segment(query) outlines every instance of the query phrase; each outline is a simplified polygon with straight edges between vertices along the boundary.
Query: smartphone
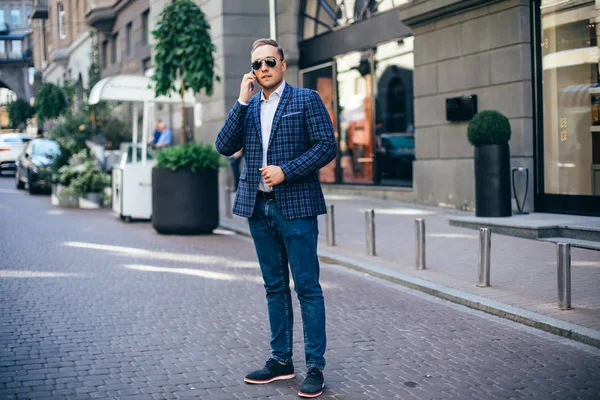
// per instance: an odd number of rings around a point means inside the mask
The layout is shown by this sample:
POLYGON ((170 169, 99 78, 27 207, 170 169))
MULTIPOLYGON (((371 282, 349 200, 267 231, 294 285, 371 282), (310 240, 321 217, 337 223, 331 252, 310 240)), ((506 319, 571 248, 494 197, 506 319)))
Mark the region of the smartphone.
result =
MULTIPOLYGON (((254 91, 254 84, 251 82, 249 86, 249 91, 252 91, 250 92, 254 91)), ((250 74, 251 72, 254 76, 255 75, 254 73, 254 69, 251 69, 250 74)))

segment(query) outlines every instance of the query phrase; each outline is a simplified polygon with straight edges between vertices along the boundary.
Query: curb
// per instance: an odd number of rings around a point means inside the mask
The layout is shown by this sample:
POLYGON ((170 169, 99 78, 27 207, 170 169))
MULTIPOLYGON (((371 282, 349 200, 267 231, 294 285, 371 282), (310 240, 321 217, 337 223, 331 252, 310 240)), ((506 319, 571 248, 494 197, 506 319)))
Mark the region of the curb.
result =
MULTIPOLYGON (((600 331, 594 330, 521 308, 512 306, 459 290, 451 288, 384 268, 336 254, 329 251, 320 249, 317 255, 323 263, 335 264, 364 273, 446 300, 535 328, 560 336, 600 348, 600 331)), ((221 221, 220 228, 230 230, 247 237, 251 237, 249 230, 221 221)))

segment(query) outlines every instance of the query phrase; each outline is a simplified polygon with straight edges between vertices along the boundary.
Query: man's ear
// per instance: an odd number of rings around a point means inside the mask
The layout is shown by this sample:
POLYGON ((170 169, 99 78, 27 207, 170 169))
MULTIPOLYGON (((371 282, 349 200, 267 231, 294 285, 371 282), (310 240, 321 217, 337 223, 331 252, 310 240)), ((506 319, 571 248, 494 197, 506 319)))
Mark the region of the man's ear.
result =
POLYGON ((282 60, 282 72, 285 72, 287 67, 286 60, 282 60))

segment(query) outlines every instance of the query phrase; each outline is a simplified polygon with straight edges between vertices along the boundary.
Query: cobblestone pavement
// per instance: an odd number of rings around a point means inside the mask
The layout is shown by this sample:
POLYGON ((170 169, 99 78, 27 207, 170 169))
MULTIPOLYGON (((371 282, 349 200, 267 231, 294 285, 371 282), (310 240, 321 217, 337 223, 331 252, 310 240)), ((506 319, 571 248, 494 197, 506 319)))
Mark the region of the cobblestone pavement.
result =
MULTIPOLYGON (((294 399, 305 372, 300 319, 296 299, 295 350, 296 379, 252 387, 241 381, 246 372, 262 366, 268 357, 268 328, 264 293, 251 240, 222 231, 215 235, 198 237, 163 236, 156 234, 149 223, 123 223, 107 210, 60 209, 51 206, 48 196, 33 196, 13 190, 13 179, 0 177, 0 399, 179 399, 294 399)), ((600 399, 600 350, 450 303, 336 266, 323 264, 322 279, 327 304, 328 340, 325 399, 600 399)))
MULTIPOLYGON (((595 330, 600 332, 600 252, 572 247, 572 309, 566 312, 557 308, 556 245, 551 243, 496 234, 492 233, 490 287, 484 288, 477 287, 479 234, 477 230, 449 226, 448 217, 452 215, 472 215, 462 211, 364 197, 336 194, 326 194, 326 202, 335 206, 336 247, 327 247, 325 216, 320 216, 320 246, 328 252, 397 272, 530 311, 595 330), (417 271, 415 267, 415 239, 414 218, 424 218, 426 225, 427 270, 417 271), (366 254, 365 229, 365 209, 375 209, 376 241, 377 257, 371 257, 366 254)), ((247 223, 241 218, 235 216, 222 220, 247 227, 247 223)))

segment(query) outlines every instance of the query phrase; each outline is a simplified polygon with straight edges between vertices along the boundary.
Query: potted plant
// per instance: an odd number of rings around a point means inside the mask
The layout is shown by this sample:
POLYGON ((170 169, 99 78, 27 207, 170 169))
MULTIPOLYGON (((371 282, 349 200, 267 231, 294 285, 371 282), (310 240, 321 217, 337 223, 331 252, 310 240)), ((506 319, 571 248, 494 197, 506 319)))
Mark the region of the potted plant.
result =
POLYGON ((58 183, 62 188, 57 198, 59 199, 63 198, 71 204, 72 199, 76 199, 76 206, 83 208, 99 208, 103 206, 104 189, 110 185, 110 176, 102 171, 94 160, 90 155, 88 150, 83 150, 70 158, 68 165, 62 166, 58 171, 58 183))
POLYGON ((503 114, 495 110, 485 110, 475 115, 468 125, 468 139, 475 148, 474 155, 475 185, 475 197, 476 217, 508 217, 512 215, 511 209, 510 174, 510 159, 509 142, 511 135, 511 129, 509 121, 503 114))
POLYGON ((220 154, 211 145, 199 143, 190 143, 167 148, 158 151, 156 164, 152 171, 152 223, 155 230, 162 234, 198 234, 211 233, 219 224, 218 168, 221 164, 220 154))

